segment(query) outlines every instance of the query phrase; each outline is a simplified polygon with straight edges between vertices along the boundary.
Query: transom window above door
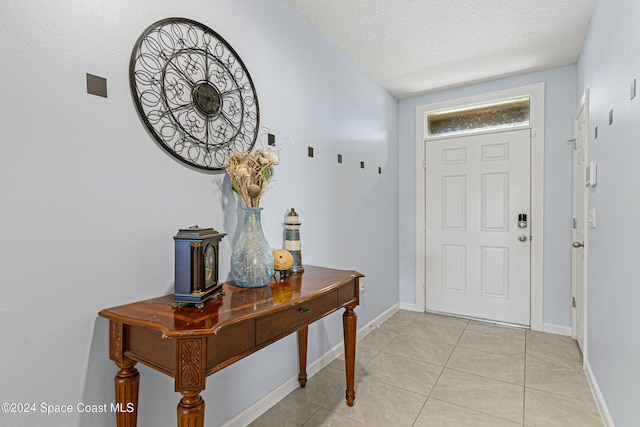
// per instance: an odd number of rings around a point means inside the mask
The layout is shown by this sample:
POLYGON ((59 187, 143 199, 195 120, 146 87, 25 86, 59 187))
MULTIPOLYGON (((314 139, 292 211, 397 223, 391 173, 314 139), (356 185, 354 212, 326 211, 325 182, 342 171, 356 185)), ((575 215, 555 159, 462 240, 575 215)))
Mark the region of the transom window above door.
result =
POLYGON ((429 112, 425 113, 426 139, 453 135, 459 136, 464 134, 521 127, 530 125, 530 97, 526 96, 487 104, 477 105, 454 109, 429 112))

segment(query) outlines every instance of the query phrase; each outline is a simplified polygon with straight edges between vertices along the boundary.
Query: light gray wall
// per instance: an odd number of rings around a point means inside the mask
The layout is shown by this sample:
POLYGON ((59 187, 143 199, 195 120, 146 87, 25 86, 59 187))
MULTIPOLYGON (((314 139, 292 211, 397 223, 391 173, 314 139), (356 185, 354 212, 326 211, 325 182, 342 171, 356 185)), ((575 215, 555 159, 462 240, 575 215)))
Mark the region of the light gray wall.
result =
MULTIPOLYGON (((293 206, 301 214, 303 263, 359 270, 366 275, 366 291, 357 310, 359 325, 364 325, 398 301, 397 172, 398 102, 327 41, 282 0, 199 0, 27 1, 12 0, 0 2, 0 112, 2 127, 0 150, 0 273, 3 303, 0 327, 1 401, 55 404, 112 403, 115 368, 107 354, 107 321, 96 316, 101 309, 170 293, 173 285, 173 237, 179 228, 193 225, 212 226, 228 234, 221 246, 221 274, 226 279, 232 243, 237 236, 240 206, 223 175, 191 170, 174 160, 152 141, 135 111, 128 83, 129 55, 138 36, 152 22, 174 16, 195 19, 217 31, 233 46, 248 68, 258 91, 262 125, 276 134, 282 162, 276 167, 275 184, 263 198, 265 234, 273 247, 281 247, 284 214, 293 206), (86 94, 85 72, 108 78, 108 99, 86 94), (307 146, 315 147, 315 158, 307 158, 307 146), (344 164, 337 164, 337 153, 343 154, 344 164)), ((296 336, 291 336, 208 378, 205 393, 207 426, 221 425, 297 373, 296 336)), ((141 366, 140 425, 173 425, 178 398, 170 378, 141 366)), ((88 415, 79 413, 65 415, 2 414, 0 425, 113 426, 114 414, 88 415)), ((310 327, 309 364, 341 341, 341 316, 339 312, 310 327)))
POLYGON ((574 65, 488 82, 400 100, 399 125, 399 213, 401 220, 399 226, 400 249, 399 258, 399 270, 400 302, 415 303, 416 263, 415 232, 416 192, 415 150, 416 138, 416 107, 427 104, 543 82, 545 83, 545 125, 544 246, 544 281, 543 322, 547 324, 571 327, 571 279, 570 275, 571 251, 571 164, 572 158, 571 145, 566 143, 573 135, 572 121, 575 108, 576 73, 574 65))
POLYGON ((638 284, 640 273, 638 242, 640 235, 638 216, 640 209, 640 170, 636 161, 640 155, 640 88, 635 98, 630 100, 630 84, 636 78, 640 84, 640 61, 638 16, 640 18, 640 3, 633 0, 611 0, 597 2, 578 65, 578 96, 588 87, 590 94, 589 160, 597 163, 598 183, 589 193, 589 206, 597 211, 597 228, 589 229, 588 240, 589 257, 588 278, 588 361, 613 421, 617 427, 640 426, 640 392, 638 386, 640 382, 640 339, 636 328, 640 321, 640 288, 638 284), (613 124, 609 125, 609 113, 613 109, 613 124), (595 139, 595 127, 599 135, 595 139))

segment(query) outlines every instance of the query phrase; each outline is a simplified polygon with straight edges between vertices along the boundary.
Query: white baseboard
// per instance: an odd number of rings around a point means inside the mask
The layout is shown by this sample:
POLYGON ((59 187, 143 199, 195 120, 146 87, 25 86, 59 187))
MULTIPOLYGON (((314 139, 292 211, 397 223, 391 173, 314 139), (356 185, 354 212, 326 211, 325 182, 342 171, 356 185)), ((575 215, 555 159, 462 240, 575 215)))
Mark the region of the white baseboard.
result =
MULTIPOLYGON (((296 374, 239 414, 222 425, 226 427, 246 426, 252 422, 285 397, 299 386, 297 373, 296 374)), ((316 360, 307 366, 307 372, 308 378, 310 378, 333 361, 337 357, 343 353, 343 343, 340 342, 316 360)), ((361 340, 378 326, 398 311, 400 304, 396 303, 391 307, 370 322, 358 329, 356 337, 357 341, 361 340)))
POLYGON ((385 321, 398 311, 401 307, 400 308, 401 303, 396 303, 371 321, 358 330, 357 340, 360 340, 375 328, 385 321))
POLYGON ((542 331, 555 334, 568 336, 572 336, 572 327, 544 323, 542 331))
POLYGON ((399 305, 399 309, 411 311, 423 311, 418 309, 417 305, 412 303, 400 302, 399 305))
POLYGON ((603 421, 605 427, 615 427, 614 423, 609 412, 594 375, 589 364, 588 360, 585 360, 584 365, 585 370, 587 379, 589 384, 597 406, 603 421))

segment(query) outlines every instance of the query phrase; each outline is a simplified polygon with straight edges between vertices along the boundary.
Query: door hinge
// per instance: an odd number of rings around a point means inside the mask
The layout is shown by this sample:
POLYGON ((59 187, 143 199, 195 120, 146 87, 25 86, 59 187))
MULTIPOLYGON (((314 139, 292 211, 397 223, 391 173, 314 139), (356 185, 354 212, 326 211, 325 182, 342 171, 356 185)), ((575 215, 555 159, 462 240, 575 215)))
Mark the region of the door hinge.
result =
POLYGON ((423 168, 426 169, 426 159, 423 159, 423 163, 422 161, 423 165, 423 168))
POLYGON ((576 229, 577 227, 577 223, 576 218, 573 218, 572 221, 572 225, 573 229, 576 229))
POLYGON ((575 297, 572 297, 572 307, 575 308, 576 308, 576 301, 575 297))

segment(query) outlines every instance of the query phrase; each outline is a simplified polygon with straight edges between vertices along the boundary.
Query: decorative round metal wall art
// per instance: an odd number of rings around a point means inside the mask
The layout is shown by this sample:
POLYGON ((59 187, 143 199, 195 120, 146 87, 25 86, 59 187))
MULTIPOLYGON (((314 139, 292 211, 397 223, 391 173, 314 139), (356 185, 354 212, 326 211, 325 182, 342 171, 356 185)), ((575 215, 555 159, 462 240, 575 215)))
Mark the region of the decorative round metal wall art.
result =
POLYGON ((129 73, 131 89, 138 112, 149 131, 161 146, 178 159, 197 168, 208 170, 224 169, 229 155, 251 150, 256 142, 259 125, 259 109, 257 95, 251 78, 243 62, 231 46, 218 34, 203 24, 183 18, 169 18, 157 22, 148 27, 137 40, 131 56, 129 73))

